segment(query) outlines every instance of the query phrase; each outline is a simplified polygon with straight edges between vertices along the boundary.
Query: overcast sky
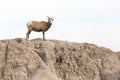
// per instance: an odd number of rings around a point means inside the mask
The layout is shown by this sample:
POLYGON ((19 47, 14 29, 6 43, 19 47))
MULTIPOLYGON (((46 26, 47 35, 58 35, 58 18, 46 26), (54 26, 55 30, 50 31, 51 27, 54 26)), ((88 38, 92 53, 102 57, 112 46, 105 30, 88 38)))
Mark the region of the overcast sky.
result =
MULTIPOLYGON (((47 21, 47 16, 49 16, 54 17, 54 21, 52 26, 46 33, 46 38, 49 39, 53 39, 69 41, 82 43, 84 42, 96 44, 99 46, 103 46, 111 49, 114 51, 120 51, 120 0, 0 0, 0 39, 8 39, 21 37, 19 38, 25 38, 26 32, 27 32, 27 28, 26 25, 28 21, 34 20, 39 21, 43 20, 47 21)), ((30 39, 37 38, 42 38, 42 33, 32 32, 30 36, 30 39)))

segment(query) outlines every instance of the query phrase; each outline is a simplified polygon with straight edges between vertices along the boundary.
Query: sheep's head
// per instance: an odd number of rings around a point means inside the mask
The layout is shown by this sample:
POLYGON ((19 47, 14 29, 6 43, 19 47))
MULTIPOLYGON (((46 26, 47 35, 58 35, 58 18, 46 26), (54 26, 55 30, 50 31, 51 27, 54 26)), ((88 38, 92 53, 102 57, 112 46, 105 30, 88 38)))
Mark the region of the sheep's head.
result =
POLYGON ((52 25, 52 23, 54 19, 52 16, 51 19, 48 15, 47 19, 48 17, 48 23, 49 21, 52 25))

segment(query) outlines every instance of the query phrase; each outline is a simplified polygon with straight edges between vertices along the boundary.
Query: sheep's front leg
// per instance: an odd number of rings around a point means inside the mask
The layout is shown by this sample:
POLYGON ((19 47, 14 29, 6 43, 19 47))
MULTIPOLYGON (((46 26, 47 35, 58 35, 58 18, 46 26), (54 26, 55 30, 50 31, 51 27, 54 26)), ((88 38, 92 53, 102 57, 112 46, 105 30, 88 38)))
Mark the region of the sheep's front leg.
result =
POLYGON ((45 32, 43 30, 43 40, 47 40, 45 38, 45 32))
POLYGON ((32 31, 28 31, 26 34, 26 38, 29 39, 29 35, 31 32, 32 31))

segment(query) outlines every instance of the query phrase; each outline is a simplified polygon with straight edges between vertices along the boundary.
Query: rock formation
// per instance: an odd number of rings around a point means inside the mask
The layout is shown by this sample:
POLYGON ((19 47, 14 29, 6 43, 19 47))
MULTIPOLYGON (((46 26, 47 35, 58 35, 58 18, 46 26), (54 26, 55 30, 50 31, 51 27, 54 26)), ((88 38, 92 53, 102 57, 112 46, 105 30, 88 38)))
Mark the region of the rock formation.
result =
POLYGON ((48 40, 44 41, 41 39, 34 39, 30 41, 21 38, 17 38, 15 39, 1 40, 0 43, 0 80, 120 80, 120 56, 119 52, 114 52, 109 49, 92 44, 86 43, 78 43, 65 41, 53 40, 48 40))

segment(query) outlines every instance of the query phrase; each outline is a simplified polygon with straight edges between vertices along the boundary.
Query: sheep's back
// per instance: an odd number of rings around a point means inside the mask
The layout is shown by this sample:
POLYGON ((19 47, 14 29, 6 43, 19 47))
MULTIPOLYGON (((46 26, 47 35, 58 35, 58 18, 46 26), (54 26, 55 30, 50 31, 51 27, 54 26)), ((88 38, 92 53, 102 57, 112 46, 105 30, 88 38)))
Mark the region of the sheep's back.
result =
POLYGON ((39 22, 35 21, 32 21, 32 25, 34 30, 37 31, 43 31, 44 29, 44 31, 48 30, 48 26, 47 22, 43 21, 39 22))

